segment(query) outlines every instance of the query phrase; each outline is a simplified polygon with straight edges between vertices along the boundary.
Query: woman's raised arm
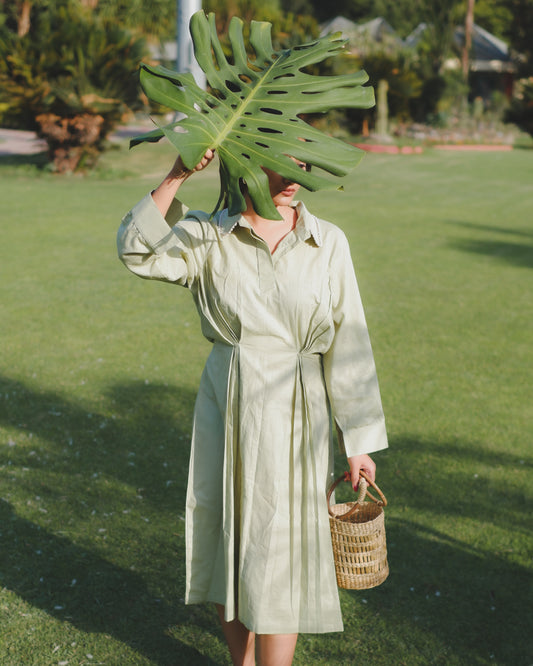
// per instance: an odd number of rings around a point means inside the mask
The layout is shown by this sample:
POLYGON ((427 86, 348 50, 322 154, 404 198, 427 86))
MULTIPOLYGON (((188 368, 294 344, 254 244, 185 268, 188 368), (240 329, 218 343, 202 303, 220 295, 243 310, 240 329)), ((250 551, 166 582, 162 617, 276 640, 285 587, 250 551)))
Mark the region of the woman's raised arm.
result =
POLYGON ((214 151, 209 149, 205 154, 201 161, 191 170, 186 168, 180 156, 178 156, 172 168, 162 182, 152 193, 152 198, 163 216, 165 217, 179 189, 188 177, 194 173, 202 170, 207 167, 214 157, 214 151))

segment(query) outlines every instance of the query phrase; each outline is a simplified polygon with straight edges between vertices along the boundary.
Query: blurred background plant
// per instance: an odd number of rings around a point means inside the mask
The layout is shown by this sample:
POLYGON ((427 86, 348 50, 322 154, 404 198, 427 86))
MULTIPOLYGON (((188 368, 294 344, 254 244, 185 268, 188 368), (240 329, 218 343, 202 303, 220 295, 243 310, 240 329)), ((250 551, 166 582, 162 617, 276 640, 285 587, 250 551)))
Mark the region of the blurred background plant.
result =
POLYGON ((520 80, 517 86, 517 92, 505 116, 507 121, 514 123, 533 137, 533 75, 528 78, 520 80))
POLYGON ((0 29, 0 123, 6 127, 34 130, 47 141, 51 161, 58 172, 71 171, 94 163, 112 129, 132 111, 142 106, 138 84, 137 67, 147 52, 143 38, 92 12, 90 7, 68 0, 56 0, 56 2, 34 2, 28 14, 16 13, 25 3, 4 4, 3 20, 0 29))

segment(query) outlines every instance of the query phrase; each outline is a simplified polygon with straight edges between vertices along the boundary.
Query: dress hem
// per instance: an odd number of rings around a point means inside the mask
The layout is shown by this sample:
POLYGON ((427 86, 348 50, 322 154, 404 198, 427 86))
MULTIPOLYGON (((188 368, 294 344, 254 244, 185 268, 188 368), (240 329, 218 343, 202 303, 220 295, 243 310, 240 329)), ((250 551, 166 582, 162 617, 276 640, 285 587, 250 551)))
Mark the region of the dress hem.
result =
MULTIPOLYGON (((267 634, 313 634, 336 633, 341 633, 345 630, 342 621, 320 626, 300 625, 296 627, 292 627, 286 623, 279 627, 274 627, 270 625, 266 627, 260 624, 256 624, 240 617, 236 618, 251 632, 262 635, 267 634)), ((190 598, 185 601, 185 605, 196 605, 210 603, 214 603, 222 606, 226 605, 224 601, 212 599, 192 599, 190 598)))

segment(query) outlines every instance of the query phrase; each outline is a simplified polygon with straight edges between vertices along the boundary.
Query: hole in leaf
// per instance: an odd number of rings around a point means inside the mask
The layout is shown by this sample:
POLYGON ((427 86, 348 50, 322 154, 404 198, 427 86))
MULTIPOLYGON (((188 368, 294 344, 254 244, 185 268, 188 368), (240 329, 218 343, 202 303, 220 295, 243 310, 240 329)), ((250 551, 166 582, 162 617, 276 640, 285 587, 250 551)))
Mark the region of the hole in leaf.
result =
POLYGON ((267 92, 270 95, 281 95, 288 94, 288 91, 284 90, 272 90, 267 92))
POLYGON ((230 91, 235 93, 240 92, 241 92, 242 88, 233 82, 226 79, 225 83, 227 87, 230 91))
POLYGON ((252 83, 252 79, 250 77, 243 74, 240 74, 239 77, 240 80, 247 84, 248 84, 252 83))
POLYGON ((242 123, 239 125, 239 126, 243 128, 246 128, 246 124, 242 123))
POLYGON ((296 74, 292 73, 284 73, 286 74, 282 74, 275 77, 274 78, 273 80, 276 80, 284 78, 294 78, 296 74))
POLYGON ((283 113, 281 110, 277 109, 270 108, 266 107, 261 107, 260 110, 266 113, 272 114, 275 115, 282 115, 283 113))
POLYGON ((266 149, 268 149, 271 147, 263 143, 259 142, 255 142, 256 145, 266 149))
POLYGON ((236 109, 237 108, 237 104, 232 104, 230 105, 232 109, 236 109))
POLYGON ((315 42, 312 42, 297 46, 293 47, 293 50, 305 50, 311 48, 317 44, 319 42, 313 41, 315 42))
POLYGON ((218 89, 213 89, 213 94, 219 99, 226 100, 226 96, 227 97, 223 92, 218 89))
POLYGON ((248 111, 247 111, 243 114, 249 116, 253 115, 252 112, 248 111))
POLYGON ((249 160, 250 158, 251 157, 247 154, 243 153, 241 153, 242 157, 243 157, 249 160))
POLYGON ((258 131, 265 133, 274 134, 283 134, 283 132, 282 131, 270 128, 262 127, 257 127, 258 131))

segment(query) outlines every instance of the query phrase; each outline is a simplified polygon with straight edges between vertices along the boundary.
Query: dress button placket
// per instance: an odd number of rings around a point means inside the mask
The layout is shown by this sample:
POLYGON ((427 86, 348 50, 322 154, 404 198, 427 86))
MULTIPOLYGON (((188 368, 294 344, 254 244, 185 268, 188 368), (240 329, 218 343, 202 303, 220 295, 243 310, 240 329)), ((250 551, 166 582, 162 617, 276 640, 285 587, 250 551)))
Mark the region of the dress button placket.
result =
POLYGON ((256 249, 257 257, 257 262, 260 288, 262 292, 265 292, 275 288, 276 283, 274 269, 273 260, 267 245, 263 242, 259 242, 256 249))

